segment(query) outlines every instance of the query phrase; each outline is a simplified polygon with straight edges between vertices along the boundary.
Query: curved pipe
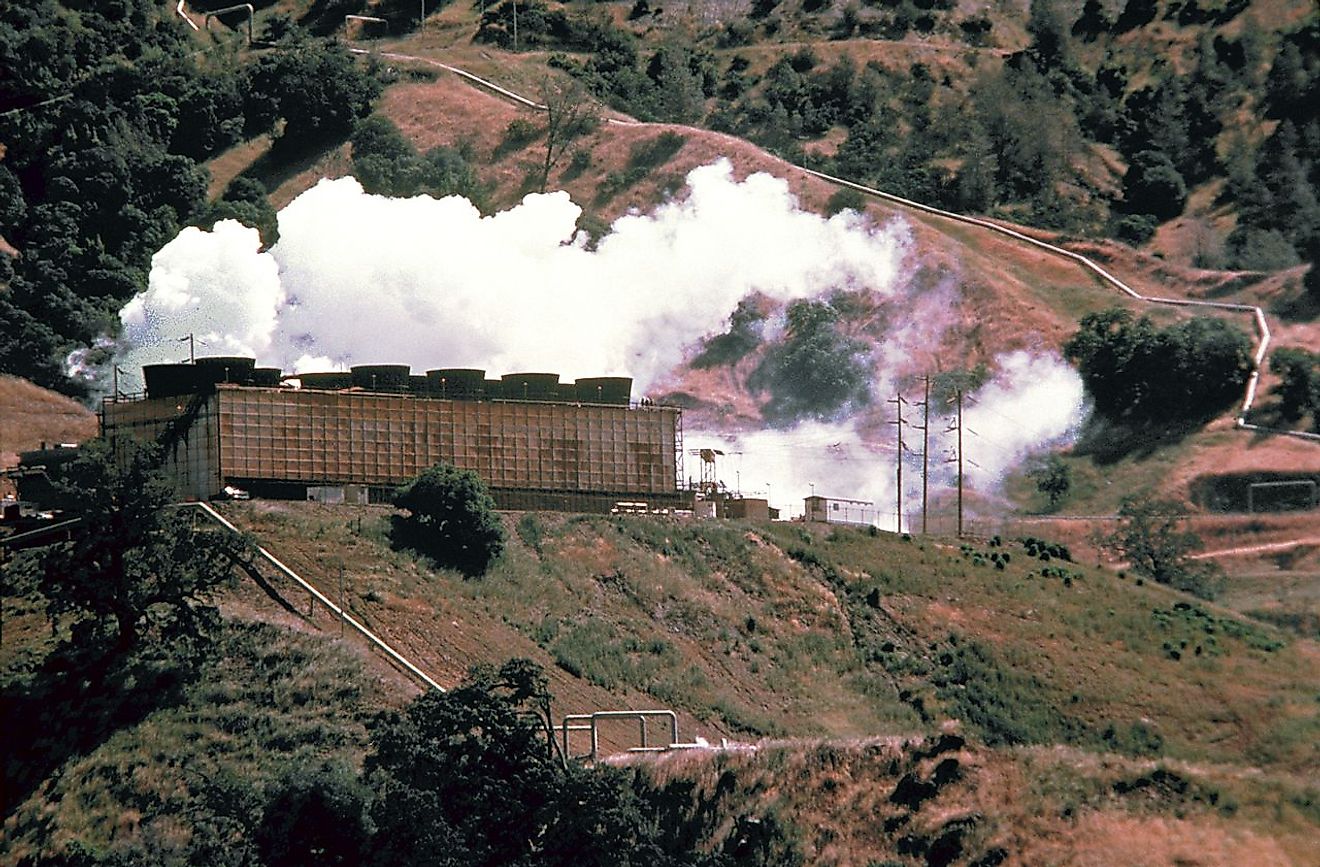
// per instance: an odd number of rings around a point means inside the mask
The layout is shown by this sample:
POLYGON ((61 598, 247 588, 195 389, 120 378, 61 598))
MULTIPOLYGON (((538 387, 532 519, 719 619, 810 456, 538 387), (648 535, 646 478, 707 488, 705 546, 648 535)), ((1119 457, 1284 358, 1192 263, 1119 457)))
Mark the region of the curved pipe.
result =
POLYGON ((185 20, 194 31, 199 31, 199 28, 196 24, 184 11, 185 0, 179 0, 179 1, 176 7, 176 13, 185 20))
POLYGON ((1237 428, 1320 441, 1320 435, 1300 431, 1266 428, 1246 422, 1246 417, 1253 405, 1257 394, 1261 366, 1272 338, 1263 309, 1255 305, 1150 296, 1142 295, 1087 257, 1065 248, 1059 247, 988 220, 957 214, 804 167, 799 166, 799 170, 828 182, 934 215, 991 230, 1071 260, 1091 271, 1103 280, 1134 299, 1153 304, 1210 308, 1253 314, 1258 340, 1252 371, 1246 385, 1243 402, 1235 422, 1237 428))
POLYGON ((215 10, 206 14, 205 19, 205 27, 209 32, 211 21, 214 17, 234 11, 238 11, 246 9, 248 13, 247 21, 248 41, 249 47, 253 42, 253 21, 255 14, 254 6, 250 3, 243 3, 215 10))

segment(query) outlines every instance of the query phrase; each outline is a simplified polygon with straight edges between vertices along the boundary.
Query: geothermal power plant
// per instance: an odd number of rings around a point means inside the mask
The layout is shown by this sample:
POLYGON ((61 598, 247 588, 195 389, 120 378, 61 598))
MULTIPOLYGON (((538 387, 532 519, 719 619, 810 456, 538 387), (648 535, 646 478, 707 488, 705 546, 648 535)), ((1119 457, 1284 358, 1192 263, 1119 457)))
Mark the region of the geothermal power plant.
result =
POLYGON ((440 461, 474 471, 484 480, 500 508, 606 512, 621 505, 659 509, 682 507, 682 421, 680 408, 631 401, 631 378, 598 376, 565 383, 554 373, 512 373, 490 380, 481 369, 437 369, 414 375, 407 365, 362 365, 345 372, 284 374, 279 369, 258 367, 251 358, 224 357, 144 367, 145 395, 106 397, 101 408, 102 434, 113 443, 129 438, 161 443, 165 466, 182 498, 209 499, 237 489, 268 497, 367 502, 386 501, 395 488, 440 461))

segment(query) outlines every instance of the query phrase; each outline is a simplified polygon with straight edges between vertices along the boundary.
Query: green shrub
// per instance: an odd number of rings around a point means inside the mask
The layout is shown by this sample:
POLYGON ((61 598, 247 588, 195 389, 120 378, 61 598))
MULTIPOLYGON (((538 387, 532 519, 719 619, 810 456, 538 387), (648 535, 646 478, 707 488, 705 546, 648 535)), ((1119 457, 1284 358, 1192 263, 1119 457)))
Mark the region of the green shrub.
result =
POLYGON ((610 172, 598 188, 596 198, 597 203, 607 202, 626 189, 638 183, 655 169, 669 161, 686 143, 686 137, 673 131, 668 130, 653 138, 633 145, 625 169, 620 172, 610 172))
POLYGON ((394 505, 412 514, 396 521, 394 538, 396 542, 421 550, 442 565, 456 569, 470 577, 480 576, 503 551, 505 542, 504 530, 495 511, 495 504, 477 473, 441 463, 427 470, 398 491, 394 505))
POLYGON ((846 210, 850 210, 860 214, 866 211, 866 199, 862 193, 852 187, 843 187, 835 192, 828 201, 826 209, 828 215, 832 216, 846 210))

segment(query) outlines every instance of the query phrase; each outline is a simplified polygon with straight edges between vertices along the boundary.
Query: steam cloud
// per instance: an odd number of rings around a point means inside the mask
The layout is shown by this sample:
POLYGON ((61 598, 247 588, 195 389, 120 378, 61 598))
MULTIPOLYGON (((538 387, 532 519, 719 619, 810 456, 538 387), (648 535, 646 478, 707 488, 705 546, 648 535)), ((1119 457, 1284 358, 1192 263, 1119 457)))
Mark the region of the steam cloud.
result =
POLYGON ((362 363, 400 362, 421 370, 431 367, 480 367, 495 374, 539 369, 575 376, 632 375, 643 390, 681 362, 685 345, 719 328, 740 299, 755 290, 779 302, 812 297, 839 287, 891 293, 908 238, 900 224, 874 230, 849 211, 827 220, 799 209, 785 182, 761 173, 736 183, 727 161, 693 170, 686 199, 619 219, 594 251, 574 226, 582 210, 563 192, 529 195, 516 207, 485 218, 462 197, 393 199, 365 194, 355 178, 323 181, 280 212, 280 240, 269 253, 260 253, 256 231, 222 222, 210 233, 188 228, 154 257, 148 290, 125 307, 126 368, 178 359, 178 337, 194 332, 210 354, 256 354, 260 363, 301 371, 362 363))
MULTIPOLYGON (((812 490, 818 495, 870 501, 875 505, 877 525, 896 530, 897 494, 896 438, 892 428, 867 427, 859 415, 837 422, 806 422, 787 430, 761 430, 733 435, 717 432, 688 432, 687 441, 725 451, 720 475, 750 495, 769 496, 773 505, 800 514, 802 498, 812 490)), ((964 473, 969 486, 983 490, 991 489, 1025 458, 1050 447, 1067 443, 1076 433, 1087 408, 1082 384, 1076 372, 1057 358, 1014 351, 999 358, 999 374, 966 400, 963 416, 964 473)), ((955 419, 946 412, 934 412, 930 420, 930 481, 932 492, 956 483, 956 469, 944 459, 956 453, 956 434, 950 430, 955 419)), ((904 461, 904 515, 914 515, 920 503, 921 432, 909 426, 904 461)), ((907 409, 908 424, 921 424, 920 411, 907 409)), ((912 524, 905 516, 903 530, 912 524)))
MULTIPOLYGON (((209 232, 188 228, 154 257, 148 288, 123 308, 119 363, 132 377, 143 364, 177 361, 186 354, 179 338, 194 333, 200 354, 252 355, 262 364, 301 372, 383 362, 409 363, 416 373, 431 367, 478 367, 491 373, 554 370, 568 377, 631 374, 641 394, 683 363, 685 353, 701 338, 721 331, 740 300, 755 292, 780 303, 826 296, 841 289, 895 296, 908 291, 899 271, 912 243, 901 221, 877 228, 849 210, 828 219, 800 210, 785 181, 760 173, 737 182, 726 160, 690 172, 687 197, 618 220, 593 251, 574 226, 582 210, 563 192, 527 196, 518 206, 485 218, 461 197, 393 199, 366 194, 354 178, 322 181, 279 213, 280 241, 263 253, 256 230, 226 220, 209 232)), ((739 474, 742 489, 772 493, 775 503, 796 511, 811 482, 822 495, 872 500, 892 526, 895 478, 892 438, 874 416, 857 415, 837 421, 811 421, 786 430, 688 433, 687 445, 713 445, 742 453, 721 475, 739 474)), ((963 421, 984 443, 968 442, 969 480, 988 485, 1027 454, 1066 437, 1082 412, 1082 385, 1075 372, 1057 360, 1018 353, 999 360, 999 374, 966 410, 963 421)), ((915 349, 937 341, 957 290, 943 286, 907 300, 915 316, 876 350, 876 398, 888 397, 888 379, 915 349)), ((932 452, 949 447, 935 436, 932 452)))

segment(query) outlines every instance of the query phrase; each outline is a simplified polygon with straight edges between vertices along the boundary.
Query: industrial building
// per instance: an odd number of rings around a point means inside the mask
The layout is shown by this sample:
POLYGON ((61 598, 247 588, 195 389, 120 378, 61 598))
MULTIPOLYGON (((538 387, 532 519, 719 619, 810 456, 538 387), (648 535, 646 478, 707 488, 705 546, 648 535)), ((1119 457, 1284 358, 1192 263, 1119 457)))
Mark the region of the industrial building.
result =
POLYGON ((877 526, 880 515, 873 502, 866 501, 818 496, 805 497, 804 521, 856 525, 877 526))
POLYGON ((101 409, 102 434, 113 442, 128 437, 162 443, 165 466, 183 497, 207 500, 239 489, 252 495, 343 502, 384 501, 395 488, 440 461, 475 471, 486 483, 500 508, 609 512, 618 502, 643 503, 652 509, 682 508, 690 498, 682 493, 682 420, 679 408, 631 401, 631 379, 612 376, 560 382, 557 374, 521 373, 488 380, 480 369, 438 369, 416 376, 404 365, 358 366, 347 372, 289 375, 242 358, 209 358, 190 364, 145 366, 145 395, 107 397, 101 409))

